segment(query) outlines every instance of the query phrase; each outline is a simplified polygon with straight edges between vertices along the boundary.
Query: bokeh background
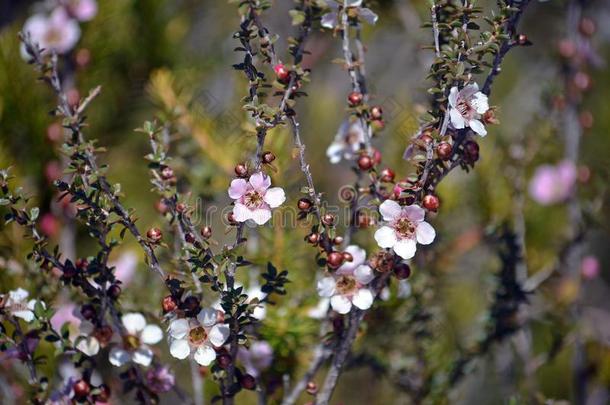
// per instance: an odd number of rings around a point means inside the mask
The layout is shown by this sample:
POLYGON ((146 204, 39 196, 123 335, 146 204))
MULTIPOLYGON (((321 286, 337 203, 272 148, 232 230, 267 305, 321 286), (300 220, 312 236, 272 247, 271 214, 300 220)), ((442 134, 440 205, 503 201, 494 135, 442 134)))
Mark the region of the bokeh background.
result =
MULTIPOLYGON (((610 300, 608 188, 610 177, 610 76, 606 61, 610 59, 610 4, 602 0, 587 2, 585 12, 598 26, 591 42, 599 63, 589 71, 592 85, 582 104, 594 119, 583 132, 578 193, 586 214, 585 254, 598 260, 598 274, 576 280, 553 272, 570 233, 565 204, 540 205, 528 193, 528 184, 538 165, 559 163, 563 156, 561 111, 557 101, 563 90, 557 46, 566 34, 566 1, 532 2, 521 26, 534 45, 513 50, 506 59, 489 101, 498 107, 499 125, 490 128, 489 135, 480 141, 481 159, 472 172, 454 171, 438 190, 443 206, 431 221, 437 229, 438 241, 421 255, 409 283, 393 284, 390 296, 366 320, 366 334, 357 341, 353 360, 340 382, 334 403, 355 404, 455 403, 472 404, 522 403, 523 397, 570 401, 574 393, 572 343, 576 334, 584 338, 591 404, 608 403, 610 383, 610 300), (452 367, 484 336, 501 263, 490 236, 504 225, 526 233, 525 280, 543 279, 520 313, 525 325, 521 331, 468 362, 464 377, 447 387, 452 367), (408 390, 426 380, 430 387, 424 398, 414 399, 408 390), (574 319, 568 309, 577 296, 583 307, 580 316, 574 319), (425 306, 426 322, 411 318, 416 305, 425 306)), ((255 148, 255 138, 245 135, 250 124, 239 104, 247 89, 242 75, 230 67, 239 60, 232 35, 240 22, 234 4, 222 1, 114 0, 100 3, 97 17, 81 25, 82 36, 64 67, 82 94, 99 84, 103 90, 88 112, 89 136, 108 149, 100 159, 110 165, 109 179, 121 183, 126 206, 135 208, 141 228, 166 225, 154 206, 158 198, 150 189, 144 156, 150 149, 146 138, 133 130, 154 117, 173 117, 178 122, 172 152, 181 189, 192 193, 192 201, 222 209, 229 202, 226 190, 233 166, 255 148)), ((11 166, 20 183, 41 207, 46 233, 70 255, 78 258, 94 252, 95 242, 58 207, 52 181, 61 174, 62 157, 54 140, 53 96, 21 57, 17 34, 36 7, 33 2, 0 0, 0 167, 11 166)), ((386 128, 373 142, 383 152, 384 162, 402 177, 413 170, 401 157, 427 103, 426 76, 433 54, 421 47, 431 43, 431 31, 420 26, 430 18, 427 1, 367 1, 380 18, 376 26, 365 26, 366 70, 373 102, 384 107, 386 128)), ((280 387, 283 373, 302 371, 317 339, 318 323, 307 314, 316 304, 314 251, 301 241, 308 229, 275 225, 252 233, 247 249, 250 260, 263 267, 268 260, 289 273, 288 295, 267 308, 266 324, 257 332, 274 348, 274 363, 263 375, 271 387, 280 387)), ((332 205, 341 202, 336 190, 355 179, 349 164, 331 165, 324 154, 345 116, 345 96, 350 91, 347 73, 331 61, 341 55, 340 39, 317 27, 308 43, 304 65, 312 69, 311 82, 306 85, 307 98, 299 99, 297 108, 315 183, 332 205)), ((29 245, 17 228, 0 226, 0 290, 23 286, 59 307, 77 298, 40 275, 24 260, 29 245)), ((165 291, 156 276, 148 272, 134 241, 128 237, 113 259, 135 268, 124 291, 123 306, 158 316, 158 303, 165 291)), ((292 143, 290 132, 281 128, 270 133, 269 146, 279 156, 274 182, 286 186, 289 206, 295 204, 302 181, 297 161, 291 159, 292 143)), ((275 50, 287 61, 286 38, 294 33, 288 14, 292 1, 275 1, 263 19, 271 31, 281 36, 275 50)), ((189 366, 167 356, 167 348, 159 345, 165 359, 189 391, 189 366)), ((211 223, 220 244, 231 237, 215 215, 211 223)), ((371 252, 375 245, 371 230, 358 233, 357 242, 371 252)), ((11 373, 8 363, 0 372, 4 384, 16 384, 23 376, 11 373)), ((256 270, 239 276, 244 284, 255 284, 256 270)), ((240 394, 238 403, 255 403, 255 394, 240 394)), ((211 398, 215 385, 206 380, 206 395, 211 398)), ((105 363, 103 373, 113 373, 112 366, 105 363)), ((48 370, 54 370, 55 362, 47 362, 48 370)))

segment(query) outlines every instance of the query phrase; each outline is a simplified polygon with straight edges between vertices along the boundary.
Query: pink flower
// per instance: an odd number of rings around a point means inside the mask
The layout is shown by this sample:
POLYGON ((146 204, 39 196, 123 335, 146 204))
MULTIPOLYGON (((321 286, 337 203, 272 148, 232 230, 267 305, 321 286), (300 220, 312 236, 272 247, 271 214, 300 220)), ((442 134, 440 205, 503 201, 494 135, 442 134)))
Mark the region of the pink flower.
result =
POLYGON ((98 7, 96 0, 60 0, 61 4, 65 7, 70 15, 80 21, 89 21, 93 19, 97 13, 98 7))
POLYGON ((594 256, 586 256, 582 259, 581 266, 581 273, 583 278, 590 280, 595 279, 599 275, 600 269, 600 265, 598 259, 594 256))
POLYGON ((248 181, 239 178, 232 180, 228 193, 231 198, 235 200, 235 206, 233 211, 235 220, 239 222, 244 222, 250 219, 259 225, 265 224, 271 217, 271 208, 279 207, 286 199, 283 189, 279 187, 270 188, 271 184, 271 178, 260 171, 251 175, 248 181))
POLYGON ((149 369, 146 374, 146 378, 148 385, 154 392, 158 394, 168 392, 174 387, 175 383, 175 376, 171 372, 168 366, 156 366, 156 367, 149 369))
POLYGON ((272 364, 273 358, 273 350, 270 344, 265 341, 257 341, 252 344, 248 350, 244 347, 240 347, 238 353, 238 358, 245 368, 247 373, 255 377, 259 376, 261 372, 268 368, 272 364))
POLYGON ((450 122, 454 129, 460 129, 468 127, 481 136, 485 136, 487 132, 483 124, 480 120, 481 116, 489 109, 488 101, 488 97, 479 90, 478 84, 474 83, 465 86, 460 90, 456 87, 450 88, 449 103, 450 122))
POLYGON ((68 53, 76 44, 80 36, 80 29, 78 23, 69 17, 64 8, 56 8, 48 17, 42 14, 36 14, 30 17, 25 23, 23 30, 24 33, 30 33, 33 42, 38 43, 40 47, 48 51, 54 51, 60 54, 68 53))
POLYGON ((52 326, 56 331, 60 331, 62 326, 66 323, 77 326, 81 324, 81 319, 74 315, 76 310, 76 306, 72 303, 66 303, 59 305, 56 311, 50 320, 52 326))
POLYGON ((547 165, 543 165, 537 168, 531 181, 529 187, 529 192, 532 198, 541 205, 548 205, 563 201, 567 199, 572 191, 577 177, 577 171, 575 165, 569 161, 561 161, 557 166, 547 165))
POLYGON ((333 309, 341 314, 347 314, 354 305, 359 309, 366 310, 372 306, 374 299, 373 291, 367 286, 374 279, 374 274, 371 268, 367 265, 361 265, 356 268, 351 270, 343 270, 339 275, 339 271, 335 272, 331 276, 323 278, 317 282, 317 290, 319 295, 324 298, 330 298, 330 304, 333 309))
POLYGON ((115 267, 115 275, 117 279, 121 280, 124 286, 130 283, 133 278, 134 277, 138 262, 138 258, 136 254, 132 251, 126 251, 120 255, 116 261, 110 264, 111 267, 115 267))
POLYGON ((404 259, 410 259, 415 255, 416 249, 416 242, 425 245, 432 243, 436 236, 435 231, 431 225, 424 221, 425 215, 424 209, 417 205, 413 205, 402 207, 396 202, 392 200, 386 200, 380 205, 379 210, 384 220, 389 223, 376 231, 374 236, 379 246, 383 248, 392 248, 394 252, 404 259))

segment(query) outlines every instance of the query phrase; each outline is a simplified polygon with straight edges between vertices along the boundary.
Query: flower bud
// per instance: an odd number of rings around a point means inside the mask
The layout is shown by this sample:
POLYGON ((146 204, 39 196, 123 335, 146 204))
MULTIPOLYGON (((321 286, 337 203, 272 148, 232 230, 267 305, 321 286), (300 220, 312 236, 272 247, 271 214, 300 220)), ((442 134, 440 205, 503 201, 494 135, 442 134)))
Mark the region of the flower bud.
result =
POLYGON ((336 236, 332 241, 334 245, 338 246, 342 244, 343 244, 344 238, 341 236, 336 236))
POLYGON ((233 212, 232 211, 227 214, 227 220, 229 224, 230 225, 234 226, 237 225, 237 221, 235 220, 235 216, 233 212))
POLYGON ((73 384, 73 388, 75 396, 80 399, 86 398, 89 394, 91 392, 91 388, 88 382, 83 379, 80 379, 73 384))
POLYGON ((366 155, 367 154, 362 154, 358 159, 358 166, 362 171, 366 171, 370 170, 373 166, 374 165, 373 161, 370 156, 366 155))
POLYGON ((380 180, 383 182, 393 182, 395 177, 395 175, 394 171, 389 168, 386 168, 382 170, 380 174, 380 180))
POLYGON ((234 169, 235 174, 239 177, 246 177, 248 173, 248 171, 246 165, 242 163, 240 163, 236 165, 234 169))
POLYGON ((438 157, 443 160, 447 160, 451 157, 452 153, 452 146, 450 143, 446 142, 440 142, 437 147, 436 149, 438 157))
POLYGON ((362 93, 354 91, 355 92, 351 92, 348 96, 348 100, 349 104, 353 107, 357 106, 361 104, 363 100, 363 97, 362 93))
POLYGON ((423 205, 427 210, 435 212, 437 211, 440 205, 440 201, 438 197, 432 194, 428 194, 424 196, 423 201, 423 205))
POLYGON ((218 364, 221 368, 226 369, 231 365, 232 360, 230 355, 226 353, 221 353, 217 356, 216 360, 218 364))
POLYGON ((200 301, 197 297, 193 296, 189 296, 184 299, 184 305, 183 305, 186 310, 194 313, 199 312, 200 306, 200 301))
POLYGON ((322 221, 324 225, 331 226, 334 224, 335 219, 333 215, 328 213, 322 217, 322 221))
POLYGON ((108 401, 111 395, 111 393, 110 388, 105 384, 103 384, 98 387, 99 393, 95 395, 94 396, 95 401, 104 403, 108 401))
POLYGON ((240 376, 239 381, 239 382, 242 387, 243 388, 247 390, 254 390, 256 387, 256 381, 254 377, 252 375, 248 374, 244 374, 240 376))
POLYGON ((307 384, 306 389, 307 393, 311 394, 309 395, 314 395, 318 392, 318 388, 316 383, 312 381, 309 381, 307 384))
POLYGON ((100 343, 103 346, 107 345, 112 339, 114 333, 111 327, 107 325, 105 325, 95 329, 94 334, 95 337, 100 343))
POLYGON ((315 245, 319 242, 320 236, 318 233, 313 233, 307 236, 307 241, 313 245, 315 245))
POLYGON ((334 251, 330 252, 327 256, 327 263, 330 268, 338 268, 343 263, 344 259, 343 253, 334 251))
POLYGON ((397 264, 396 264, 393 269, 394 275, 398 280, 402 280, 407 279, 409 278, 411 274, 411 270, 410 266, 406 263, 405 262, 401 262, 397 264))
POLYGON ((83 318, 89 321, 93 320, 96 316, 96 311, 94 306, 90 304, 84 304, 81 308, 81 314, 83 318))
POLYGON ((379 106, 373 106, 370 111, 370 115, 373 120, 381 120, 382 118, 383 112, 381 107, 379 106))
POLYGON ((163 235, 161 230, 157 228, 152 228, 147 231, 147 238, 153 243, 159 243, 162 239, 163 235))
POLYGON ((289 78, 290 72, 285 66, 285 65, 281 63, 277 63, 273 68, 277 78, 280 82, 285 82, 289 78))
POLYGON ((209 226, 205 226, 201 229, 200 233, 203 238, 206 239, 210 238, 212 235, 212 228, 209 226))
POLYGON ((165 297, 164 297, 162 301, 162 308, 164 313, 173 312, 177 307, 178 306, 176 301, 173 296, 169 295, 165 297))
POLYGON ((312 201, 307 198, 302 198, 298 200, 297 206, 299 210, 304 211, 309 211, 309 210, 312 206, 312 201))
POLYGON ((111 298, 116 300, 117 299, 118 299, 122 291, 121 287, 117 284, 113 284, 108 288, 107 292, 107 295, 111 298))
POLYGON ((170 180, 174 178, 174 172, 172 168, 168 166, 164 166, 161 170, 160 174, 163 180, 170 180))
POLYGON ((268 164, 269 164, 275 160, 276 158, 276 156, 270 151, 268 151, 263 153, 262 158, 263 163, 268 164))
POLYGON ((479 146, 475 141, 469 140, 464 143, 464 156, 465 160, 469 163, 473 163, 479 160, 479 146))
POLYGON ((351 253, 347 252, 344 252, 342 253, 343 257, 343 261, 348 262, 353 262, 353 255, 351 253))

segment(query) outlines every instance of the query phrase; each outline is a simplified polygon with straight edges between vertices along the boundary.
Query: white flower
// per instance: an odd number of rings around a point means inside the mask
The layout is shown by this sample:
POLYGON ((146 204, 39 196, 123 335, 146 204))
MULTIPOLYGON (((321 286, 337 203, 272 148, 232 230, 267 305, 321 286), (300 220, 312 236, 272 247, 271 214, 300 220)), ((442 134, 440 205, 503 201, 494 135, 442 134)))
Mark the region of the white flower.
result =
POLYGON ((86 321, 82 321, 79 325, 79 330, 78 335, 75 340, 75 348, 83 353, 88 356, 95 356, 99 352, 100 348, 100 344, 98 339, 93 335, 95 327, 91 322, 86 321))
POLYGON ((330 298, 330 304, 333 309, 341 314, 345 314, 349 312, 353 305, 360 309, 365 310, 371 307, 374 299, 373 293, 367 286, 374 278, 373 270, 367 265, 361 265, 351 270, 338 271, 329 276, 318 281, 317 286, 318 293, 321 297, 330 298))
MULTIPOLYGON (((33 299, 27 300, 29 296, 29 292, 21 288, 17 288, 16 290, 9 291, 8 296, 3 295, 0 302, 5 300, 4 309, 8 311, 8 313, 15 317, 20 318, 28 322, 32 322, 35 317, 34 311, 37 300, 33 299)), ((40 302, 44 308, 45 306, 44 302, 40 301, 40 302)))
POLYGON ((339 10, 346 5, 349 8, 353 8, 357 9, 358 16, 368 23, 372 25, 376 23, 378 16, 372 11, 370 9, 361 7, 362 0, 348 0, 344 3, 343 1, 339 3, 333 0, 326 0, 327 5, 332 11, 323 15, 321 19, 321 25, 326 28, 333 29, 338 25, 338 20, 339 10))
POLYGON ((229 326, 223 323, 218 323, 219 317, 219 311, 213 308, 205 308, 198 314, 196 319, 176 319, 171 322, 169 327, 170 343, 170 354, 174 357, 180 359, 185 359, 192 353, 195 361, 202 366, 207 366, 215 360, 216 356, 215 347, 221 347, 226 341, 230 334, 229 326))
POLYGON ((48 51, 54 51, 60 54, 68 53, 76 44, 80 36, 80 29, 78 23, 74 20, 70 18, 64 8, 57 8, 48 16, 41 14, 36 14, 30 17, 25 23, 23 30, 24 33, 30 33, 32 41, 36 43, 42 48, 48 51))
POLYGON ((488 101, 488 97, 479 90, 478 84, 474 83, 465 86, 462 90, 458 91, 458 87, 452 87, 450 91, 449 100, 449 107, 450 121, 453 128, 458 129, 462 129, 469 126, 473 131, 482 136, 486 136, 487 132, 483 124, 480 120, 481 116, 489 109, 488 101))
POLYGON ((383 248, 392 248, 394 252, 404 259, 410 259, 415 255, 417 242, 426 245, 432 243, 435 237, 435 231, 431 225, 424 221, 425 215, 425 210, 415 204, 410 206, 402 207, 396 202, 392 200, 386 200, 380 205, 379 210, 384 220, 389 223, 376 231, 374 236, 379 246, 383 248))
POLYGON ((153 353, 149 346, 158 343, 163 337, 163 333, 160 327, 156 325, 147 325, 146 320, 142 314, 138 313, 128 313, 122 316, 121 320, 127 334, 123 339, 123 343, 122 347, 116 346, 111 349, 109 356, 110 363, 115 366, 119 367, 131 361, 144 366, 148 366, 152 363, 153 353))
POLYGON ((352 160, 360 150, 364 140, 365 134, 360 120, 351 121, 346 119, 341 125, 338 130, 333 141, 326 151, 326 154, 332 164, 337 164, 343 159, 348 160, 352 160))
POLYGON ((312 308, 308 310, 308 316, 311 318, 320 320, 325 318, 328 312, 328 309, 330 305, 330 299, 328 298, 321 298, 316 306, 317 307, 312 308))
POLYGON ((239 222, 244 222, 250 219, 260 225, 265 224, 271 217, 271 208, 279 207, 286 199, 283 189, 279 187, 270 188, 271 184, 271 178, 260 171, 251 175, 248 181, 244 179, 234 179, 231 183, 228 193, 231 198, 235 200, 235 205, 233 212, 235 220, 239 222))
POLYGON ((268 368, 272 364, 273 358, 273 350, 270 344, 265 341, 257 341, 252 344, 248 350, 244 347, 240 347, 238 353, 238 358, 241 362, 246 370, 247 373, 255 377, 259 376, 261 372, 268 368))

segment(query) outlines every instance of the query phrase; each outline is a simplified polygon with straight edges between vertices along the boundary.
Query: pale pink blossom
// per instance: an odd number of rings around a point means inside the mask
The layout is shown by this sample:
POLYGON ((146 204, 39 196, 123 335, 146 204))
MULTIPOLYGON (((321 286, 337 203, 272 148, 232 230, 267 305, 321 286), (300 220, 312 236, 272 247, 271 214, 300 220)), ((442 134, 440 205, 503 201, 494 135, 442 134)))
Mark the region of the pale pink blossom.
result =
POLYGON ((216 352, 215 348, 221 347, 226 341, 230 334, 229 326, 219 321, 221 317, 216 309, 212 308, 205 308, 200 311, 196 318, 187 319, 183 318, 174 319, 169 326, 169 332, 170 354, 177 359, 185 359, 192 354, 195 361, 200 365, 207 366, 213 362, 216 358, 216 352))
POLYGON ((478 84, 474 83, 465 86, 461 91, 455 86, 450 89, 449 102, 449 107, 450 121, 453 128, 458 129, 462 129, 469 126, 473 131, 482 136, 487 134, 485 127, 481 121, 481 117, 489 108, 487 95, 479 91, 478 84))
POLYGON ((115 268, 114 274, 116 278, 120 280, 124 286, 128 285, 134 277, 137 268, 138 262, 138 258, 137 254, 132 251, 126 251, 119 256, 115 262, 110 263, 110 266, 115 268))
POLYGON ((239 222, 244 222, 248 220, 252 220, 259 225, 265 224, 271 217, 271 209, 279 207, 286 199, 283 189, 279 187, 270 188, 271 184, 271 178, 262 172, 258 172, 251 175, 248 181, 240 178, 233 180, 228 191, 229 196, 236 201, 233 211, 235 220, 239 222))
POLYGON ((365 310, 371 307, 375 298, 372 291, 368 286, 374 277, 373 270, 367 265, 360 265, 354 269, 334 273, 330 276, 322 278, 317 284, 317 290, 319 295, 324 298, 329 298, 331 307, 340 314, 346 314, 355 306, 360 309, 365 310))
POLYGON ((24 33, 29 33, 33 42, 48 51, 53 51, 62 54, 66 53, 72 49, 76 44, 80 36, 80 29, 78 23, 69 16, 64 8, 58 7, 48 16, 41 14, 36 14, 30 17, 25 23, 23 30, 24 33))
POLYGON ((238 353, 238 358, 246 370, 247 373, 255 377, 259 376, 261 372, 267 369, 272 364, 273 358, 273 350, 270 344, 265 341, 256 341, 248 348, 240 347, 238 353))
POLYGON ((577 178, 577 170, 575 165, 569 161, 563 161, 555 165, 542 165, 537 168, 529 185, 529 192, 532 198, 538 203, 542 205, 548 205, 564 201, 568 198, 573 190, 575 182, 577 178))
POLYGON ((383 218, 388 224, 383 226, 376 231, 374 236, 379 246, 383 248, 392 248, 394 252, 404 259, 410 259, 415 255, 417 243, 425 245, 432 243, 436 235, 434 228, 428 223, 424 221, 425 217, 425 213, 424 209, 415 204, 409 206, 401 207, 396 201, 390 200, 386 200, 380 205, 379 210, 383 218))
POLYGON ((595 256, 584 256, 581 262, 581 273, 583 278, 590 280, 595 279, 599 275, 600 269, 600 264, 598 260, 595 256))
POLYGON ((70 15, 74 18, 80 21, 89 21, 93 19, 96 15, 98 11, 98 5, 96 0, 60 0, 60 4, 64 6, 70 15))

